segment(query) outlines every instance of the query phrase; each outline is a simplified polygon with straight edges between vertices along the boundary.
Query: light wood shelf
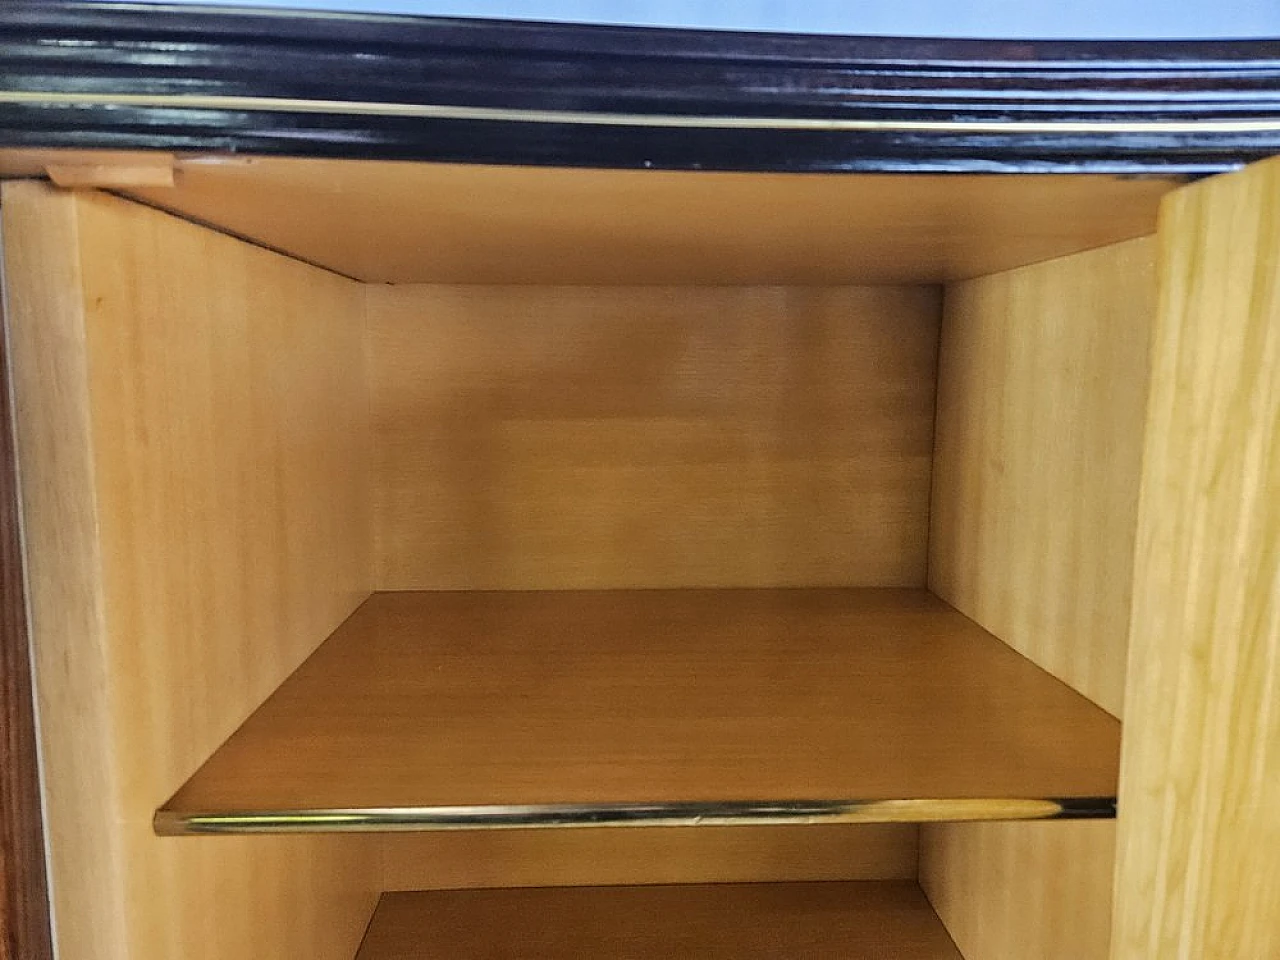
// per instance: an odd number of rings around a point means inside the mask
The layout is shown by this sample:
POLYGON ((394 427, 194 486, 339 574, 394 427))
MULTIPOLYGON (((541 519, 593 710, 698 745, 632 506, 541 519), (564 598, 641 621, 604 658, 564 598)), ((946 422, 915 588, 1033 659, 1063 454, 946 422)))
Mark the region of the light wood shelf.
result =
POLYGON ((376 593, 221 747, 155 817, 160 833, 272 832, 566 825, 1016 819, 1114 814, 1120 723, 926 591, 906 589, 376 593))
POLYGON ((521 889, 385 894, 381 899, 356 960, 473 960, 501 956, 559 960, 586 957, 614 957, 635 960, 695 956, 704 960, 792 960, 796 958, 855 960, 963 960, 917 884, 911 881, 521 889))

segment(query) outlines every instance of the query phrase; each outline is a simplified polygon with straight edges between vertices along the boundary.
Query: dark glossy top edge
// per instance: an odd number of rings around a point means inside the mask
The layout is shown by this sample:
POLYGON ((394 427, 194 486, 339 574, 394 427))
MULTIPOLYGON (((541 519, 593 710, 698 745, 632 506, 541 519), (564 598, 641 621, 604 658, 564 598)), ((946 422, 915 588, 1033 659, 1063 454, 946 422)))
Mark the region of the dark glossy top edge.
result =
POLYGON ((15 2, 0 11, 0 145, 236 151, 286 155, 677 169, 836 171, 1211 173, 1280 151, 1280 41, 1017 41, 836 37, 361 14, 83 2, 15 2), (396 115, 404 107, 431 108, 421 116, 396 115), (497 111, 479 118, 457 110, 497 111), (750 130, 723 122, 755 122, 750 130))

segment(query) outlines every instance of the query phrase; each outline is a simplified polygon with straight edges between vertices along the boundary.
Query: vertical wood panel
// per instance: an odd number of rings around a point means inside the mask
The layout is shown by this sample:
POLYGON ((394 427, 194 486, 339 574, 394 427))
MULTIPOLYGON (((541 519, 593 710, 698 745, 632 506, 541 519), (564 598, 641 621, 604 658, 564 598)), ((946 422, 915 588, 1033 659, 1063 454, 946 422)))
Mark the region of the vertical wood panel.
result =
POLYGON ((1116 832, 1114 823, 1105 820, 1055 823, 1009 823, 934 825, 922 827, 920 876, 929 898, 968 960, 1105 960, 1111 932, 1112 898, 1116 832))
POLYGON ((29 554, 37 678, 46 766, 60 960, 277 960, 282 957, 348 960, 372 907, 378 861, 372 841, 328 838, 164 839, 152 835, 150 814, 367 593, 369 584, 367 434, 360 290, 348 281, 134 204, 97 194, 64 195, 42 185, 23 182, 5 187, 6 266, 13 289, 14 364, 20 402, 17 420, 29 554))
POLYGON ((1161 211, 1159 230, 1161 294, 1154 337, 1152 383, 1137 538, 1128 719, 1124 747, 1114 960, 1271 960, 1280 955, 1280 162, 1272 160, 1235 175, 1208 180, 1171 195, 1161 211))
POLYGON ((28 183, 11 183, 0 194, 14 385, 16 437, 21 477, 37 694, 46 782, 46 809, 56 942, 62 960, 124 960, 124 855, 115 825, 117 811, 110 699, 90 421, 89 385, 76 198, 28 183))
POLYGON ((1133 547, 1146 392, 1149 334, 1155 294, 1153 242, 1145 238, 947 287, 940 368, 929 574, 930 589, 1025 655, 1119 717, 1123 702, 1133 547))
POLYGON ((548 960, 837 960, 963 960, 916 883, 909 881, 875 881, 858 883, 731 884, 392 893, 382 898, 356 960, 499 960, 505 958, 548 960))
MULTIPOLYGON (((949 286, 945 301, 928 581, 934 591, 1028 657, 1118 716, 1123 705, 1134 542, 1154 291, 1154 242, 1146 238, 949 286)), ((1105 960, 1110 936, 1115 830, 1113 823, 931 825, 922 830, 921 882, 968 960, 1105 960)))
POLYGON ((612 885, 778 881, 916 879, 919 829, 911 824, 861 825, 815 825, 804 826, 724 827, 678 828, 466 831, 391 835, 384 839, 384 889, 401 891, 499 886, 612 885))
POLYGON ((937 292, 931 288, 635 288, 406 286, 369 288, 377 505, 375 520, 379 589, 569 588, 829 585, 921 586, 925 573, 937 334, 937 292))
POLYGON ((52 950, 34 709, 28 641, 25 582, 19 521, 20 509, 10 394, 7 330, 0 312, 0 960, 52 960, 52 950))

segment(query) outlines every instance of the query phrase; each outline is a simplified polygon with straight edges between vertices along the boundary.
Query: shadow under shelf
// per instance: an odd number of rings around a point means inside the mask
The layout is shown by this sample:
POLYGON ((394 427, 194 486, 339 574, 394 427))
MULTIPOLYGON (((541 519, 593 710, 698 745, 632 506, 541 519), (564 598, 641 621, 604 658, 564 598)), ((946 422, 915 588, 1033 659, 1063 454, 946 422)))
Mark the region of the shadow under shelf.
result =
POLYGON ((382 896, 356 960, 461 960, 513 956, 546 960, 575 960, 582 957, 624 957, 630 960, 658 960, 694 956, 706 960, 790 960, 797 957, 849 960, 964 960, 921 890, 912 880, 843 882, 508 889, 390 893, 382 896))

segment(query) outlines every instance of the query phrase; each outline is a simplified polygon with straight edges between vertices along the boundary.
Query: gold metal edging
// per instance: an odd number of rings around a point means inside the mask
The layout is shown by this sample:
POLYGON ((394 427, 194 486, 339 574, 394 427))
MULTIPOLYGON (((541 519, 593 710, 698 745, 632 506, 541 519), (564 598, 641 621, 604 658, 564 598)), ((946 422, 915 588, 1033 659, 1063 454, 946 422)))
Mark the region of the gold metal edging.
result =
POLYGON ((669 128, 913 132, 933 133, 1046 134, 1137 133, 1150 134, 1237 133, 1280 132, 1280 118, 1126 121, 1061 121, 983 120, 965 121, 676 115, 506 108, 335 100, 312 100, 248 96, 73 93, 34 91, 0 91, 0 103, 75 106, 107 106, 299 113, 429 119, 669 128))
POLYGON ((979 799, 922 799, 834 802, 620 804, 598 805, 477 805, 222 812, 186 812, 161 809, 152 821, 156 834, 169 836, 211 834, 417 831, 642 826, 721 826, 779 824, 995 821, 1082 818, 1107 818, 1114 815, 1114 800, 1099 797, 1093 805, 1065 804, 1059 800, 987 798, 979 799))

